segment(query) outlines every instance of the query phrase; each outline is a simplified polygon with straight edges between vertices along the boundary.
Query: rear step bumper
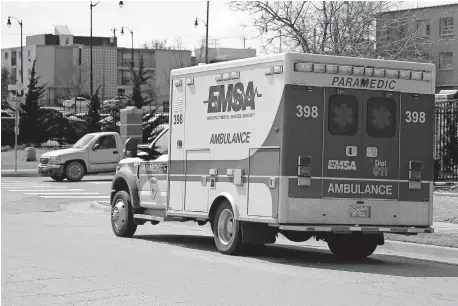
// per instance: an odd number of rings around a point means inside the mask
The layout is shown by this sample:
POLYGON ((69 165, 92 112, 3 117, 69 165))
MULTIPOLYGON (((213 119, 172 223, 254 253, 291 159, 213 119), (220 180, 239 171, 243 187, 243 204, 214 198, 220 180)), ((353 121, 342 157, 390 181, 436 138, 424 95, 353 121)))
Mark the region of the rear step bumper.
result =
POLYGON ((353 232, 376 233, 388 233, 407 234, 430 233, 434 233, 434 229, 431 227, 390 227, 382 226, 384 227, 372 226, 344 226, 338 225, 334 226, 310 225, 276 225, 272 224, 271 226, 278 226, 280 230, 302 231, 309 232, 336 232, 340 233, 353 232))

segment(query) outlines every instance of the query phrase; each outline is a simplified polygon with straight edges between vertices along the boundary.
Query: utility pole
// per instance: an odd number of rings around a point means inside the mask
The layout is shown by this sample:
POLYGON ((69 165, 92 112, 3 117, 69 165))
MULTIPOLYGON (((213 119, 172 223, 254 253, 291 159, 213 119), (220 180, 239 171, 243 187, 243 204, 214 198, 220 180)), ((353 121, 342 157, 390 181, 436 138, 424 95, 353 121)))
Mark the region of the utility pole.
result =
POLYGON ((113 43, 115 43, 116 35, 117 28, 116 30, 115 26, 112 30, 113 34, 113 43))
POLYGON ((243 48, 246 49, 246 43, 245 45, 246 39, 246 37, 244 36, 242 37, 243 41, 243 48))

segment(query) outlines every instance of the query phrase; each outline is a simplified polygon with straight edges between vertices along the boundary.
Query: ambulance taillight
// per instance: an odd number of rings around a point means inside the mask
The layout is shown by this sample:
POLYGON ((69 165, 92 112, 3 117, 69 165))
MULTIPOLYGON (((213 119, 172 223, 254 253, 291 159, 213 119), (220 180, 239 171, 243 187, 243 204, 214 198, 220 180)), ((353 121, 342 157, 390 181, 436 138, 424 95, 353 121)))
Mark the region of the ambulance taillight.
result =
POLYGON ((311 164, 312 158, 309 156, 299 156, 298 160, 297 173, 297 180, 298 186, 307 187, 307 186, 311 186, 311 164))
POLYGON ((421 190, 421 186, 422 166, 422 162, 420 161, 410 161, 409 164, 409 190, 421 190))

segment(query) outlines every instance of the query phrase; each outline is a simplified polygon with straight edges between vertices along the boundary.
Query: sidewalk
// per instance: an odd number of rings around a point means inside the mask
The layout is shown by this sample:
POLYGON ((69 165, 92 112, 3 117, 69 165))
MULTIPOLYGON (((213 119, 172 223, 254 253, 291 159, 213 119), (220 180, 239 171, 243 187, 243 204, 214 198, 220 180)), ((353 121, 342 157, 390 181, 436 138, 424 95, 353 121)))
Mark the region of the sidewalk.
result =
POLYGON ((14 169, 1 169, 1 176, 4 177, 37 177, 41 176, 38 173, 38 168, 35 169, 17 169, 17 171, 16 173, 14 169))

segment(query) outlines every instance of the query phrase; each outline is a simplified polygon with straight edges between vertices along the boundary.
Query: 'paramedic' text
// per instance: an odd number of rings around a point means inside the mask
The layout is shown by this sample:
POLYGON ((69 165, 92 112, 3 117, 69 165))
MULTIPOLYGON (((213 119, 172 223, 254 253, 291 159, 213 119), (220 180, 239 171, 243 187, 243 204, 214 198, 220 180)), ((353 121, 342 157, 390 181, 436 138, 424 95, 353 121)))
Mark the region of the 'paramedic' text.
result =
POLYGON ((249 140, 251 132, 242 132, 238 133, 226 133, 212 134, 210 141, 210 144, 222 144, 243 143, 249 143, 249 140))
POLYGON ((389 89, 394 90, 396 86, 396 80, 380 80, 365 78, 340 77, 333 77, 332 85, 342 86, 349 87, 368 88, 377 89, 389 89))

